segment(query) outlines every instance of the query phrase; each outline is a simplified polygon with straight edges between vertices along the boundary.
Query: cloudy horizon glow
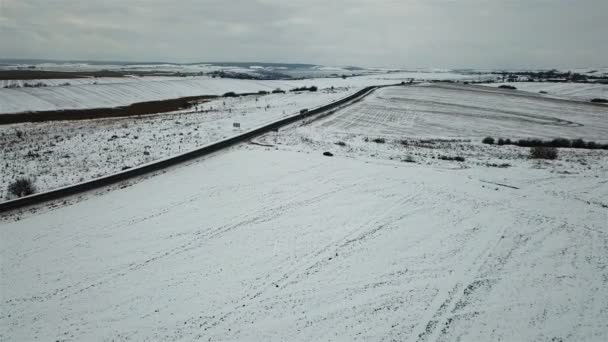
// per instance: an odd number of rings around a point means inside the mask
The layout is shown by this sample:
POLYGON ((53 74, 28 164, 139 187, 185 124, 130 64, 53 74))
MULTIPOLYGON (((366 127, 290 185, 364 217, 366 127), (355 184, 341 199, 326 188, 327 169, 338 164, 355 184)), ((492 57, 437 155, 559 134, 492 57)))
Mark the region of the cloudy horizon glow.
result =
POLYGON ((89 0, 0 0, 0 58, 190 62, 229 61, 307 63, 312 64, 393 67, 490 68, 569 68, 606 65, 608 57, 608 1, 604 0, 377 0, 287 0, 179 0, 105 0, 101 2, 89 0))

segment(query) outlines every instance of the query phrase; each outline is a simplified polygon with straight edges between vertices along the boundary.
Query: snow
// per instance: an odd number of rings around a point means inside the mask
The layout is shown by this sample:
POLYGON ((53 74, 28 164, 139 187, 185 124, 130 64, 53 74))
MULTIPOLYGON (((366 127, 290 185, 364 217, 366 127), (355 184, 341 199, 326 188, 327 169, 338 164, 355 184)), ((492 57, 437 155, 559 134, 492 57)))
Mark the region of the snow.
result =
POLYGON ((593 170, 579 175, 555 175, 544 169, 523 168, 454 170, 378 160, 368 161, 281 150, 248 145, 120 189, 62 207, 7 220, 3 222, 0 283, 4 314, 0 316, 1 334, 11 340, 57 339, 70 341, 87 340, 336 340, 537 340, 566 339, 592 341, 608 339, 606 307, 608 303, 607 268, 606 209, 587 202, 608 192, 607 182, 592 176, 593 170), (487 184, 491 181, 516 185, 518 190, 487 184))
POLYGON ((541 91, 547 92, 547 96, 554 97, 559 97, 580 100, 590 100, 596 98, 601 98, 608 99, 608 84, 590 83, 577 83, 533 82, 513 82, 509 83, 498 83, 482 84, 486 86, 497 87, 501 85, 510 85, 514 86, 519 90, 537 93, 541 91))
MULTIPOLYGON (((45 191, 91 179, 166 157, 210 143, 297 112, 304 108, 312 108, 337 100, 354 92, 360 88, 335 88, 312 93, 293 93, 237 98, 224 98, 197 105, 195 109, 139 118, 106 119, 66 122, 30 123, 0 126, 0 142, 4 147, 0 155, 7 162, 0 165, 0 198, 7 198, 6 190, 9 183, 22 176, 33 178, 39 192, 45 191), (234 122, 241 123, 241 131, 231 127, 234 122)), ((348 137, 354 133, 372 138, 382 136, 396 140, 407 138, 439 138, 481 141, 486 135, 511 139, 534 138, 552 139, 557 137, 576 138, 606 143, 608 134, 608 108, 573 102, 559 102, 539 96, 523 97, 511 92, 482 87, 447 85, 427 85, 380 89, 366 99, 334 115, 328 120, 292 138, 297 144, 304 137, 325 141, 330 144, 342 139, 356 145, 361 144, 361 136, 348 137)), ((470 151, 471 158, 484 151, 470 151)))
POLYGON ((10 88, 11 86, 20 87, 24 87, 27 85, 33 86, 34 85, 43 84, 47 87, 80 85, 99 84, 129 83, 136 82, 161 81, 169 81, 182 80, 195 77, 187 77, 153 76, 138 77, 136 76, 129 76, 127 77, 100 77, 96 78, 92 77, 86 78, 56 79, 45 79, 23 80, 0 80, 0 88, 10 88))
POLYGON ((8 89, 0 88, 0 114, 50 110, 91 108, 125 106, 132 103, 202 95, 220 95, 232 91, 239 93, 257 92, 262 90, 269 91, 279 88, 286 90, 298 87, 315 85, 320 88, 341 87, 357 87, 361 88, 372 85, 382 85, 399 83, 413 78, 426 80, 455 78, 466 79, 471 77, 466 75, 435 73, 393 73, 387 74, 343 78, 325 78, 294 80, 247 80, 204 77, 168 78, 155 77, 147 78, 135 78, 136 81, 115 83, 104 83, 102 78, 97 79, 99 84, 76 84, 65 86, 8 89))
POLYGON ((534 94, 516 93, 512 91, 482 87, 444 84, 435 84, 423 86, 392 87, 378 90, 364 101, 360 102, 333 116, 322 125, 329 126, 336 132, 344 131, 368 134, 371 138, 375 134, 385 134, 395 137, 435 138, 439 137, 456 138, 472 138, 480 140, 486 136, 509 138, 578 138, 608 142, 608 107, 570 101, 563 101, 546 98, 534 94))
POLYGON ((211 143, 296 113, 305 108, 311 109, 345 97, 359 90, 355 88, 335 88, 312 92, 277 94, 219 99, 199 104, 194 108, 165 114, 133 118, 107 119, 16 124, 0 126, 0 143, 3 147, 0 156, 5 163, 0 163, 0 199, 6 199, 6 191, 9 183, 22 176, 33 178, 38 192, 45 191, 118 172, 124 167, 132 167, 167 157, 211 143), (240 129, 232 128, 235 122, 240 123, 240 129))
POLYGON ((38 208, 10 213, 2 217, 0 233, 0 336, 8 340, 148 340, 395 341, 603 341, 608 339, 608 180, 608 150, 560 149, 558 161, 528 160, 526 148, 482 145, 479 141, 480 132, 496 132, 504 124, 506 134, 600 137, 608 122, 597 113, 579 110, 583 103, 560 101, 562 111, 554 112, 556 100, 477 87, 435 86, 407 87, 381 89, 356 104, 332 115, 298 123, 224 151, 162 172, 38 208), (549 125, 535 115, 567 117, 585 126, 549 125), (465 162, 443 161, 438 155, 465 156, 465 162), (386 143, 375 143, 367 138, 384 137, 386 143), (335 157, 323 157, 324 150, 333 152, 335 157), (474 112, 469 117, 462 101, 474 112), (411 155, 414 162, 402 162, 411 155))

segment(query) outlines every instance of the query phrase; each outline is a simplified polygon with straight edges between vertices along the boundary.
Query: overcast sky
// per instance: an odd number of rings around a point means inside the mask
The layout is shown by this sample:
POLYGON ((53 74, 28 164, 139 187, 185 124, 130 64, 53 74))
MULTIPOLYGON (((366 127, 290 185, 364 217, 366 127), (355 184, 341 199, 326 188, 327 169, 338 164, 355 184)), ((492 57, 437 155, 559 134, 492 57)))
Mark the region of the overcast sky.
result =
POLYGON ((0 0, 0 58, 88 59, 95 60, 193 62, 218 61, 296 62, 332 65, 386 66, 401 67, 428 67, 509 68, 606 66, 608 62, 608 0, 41 0, 0 0))

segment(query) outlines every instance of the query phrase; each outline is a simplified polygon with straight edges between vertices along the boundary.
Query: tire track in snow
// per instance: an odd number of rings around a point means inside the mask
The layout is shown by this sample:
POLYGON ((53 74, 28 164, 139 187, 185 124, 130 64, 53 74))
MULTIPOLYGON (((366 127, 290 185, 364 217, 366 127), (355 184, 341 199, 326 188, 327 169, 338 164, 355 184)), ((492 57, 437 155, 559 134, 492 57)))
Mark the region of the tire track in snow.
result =
MULTIPOLYGON (((293 267, 289 267, 289 262, 282 264, 278 269, 288 268, 288 271, 280 277, 272 279, 272 277, 268 278, 239 300, 235 306, 222 314, 217 315, 211 319, 207 318, 204 323, 199 323, 196 317, 187 322, 189 326, 201 328, 205 331, 216 327, 230 319, 244 308, 248 306, 254 306, 259 304, 267 298, 266 294, 277 287, 284 288, 297 283, 303 278, 307 277, 315 271, 315 268, 319 267, 335 254, 332 249, 338 250, 342 247, 348 246, 350 241, 357 241, 357 237, 367 236, 366 232, 374 234, 391 223, 380 224, 380 222, 385 222, 387 217, 394 213, 396 209, 400 208, 411 201, 419 195, 413 194, 403 198, 379 214, 371 218, 364 223, 359 225, 356 229, 349 231, 347 234, 313 250, 304 256, 298 259, 297 264, 293 267), (276 284, 276 286, 267 286, 272 284, 276 284), (332 250, 331 254, 327 251, 332 250)), ((240 322, 234 322, 233 326, 238 326, 240 322)), ((240 320, 239 315, 234 319, 240 320)), ((198 335, 197 338, 203 337, 203 335, 198 335)), ((317 202, 316 201, 309 201, 310 203, 317 202)))
MULTIPOLYGON (((460 308, 466 306, 466 301, 462 300, 473 291, 476 285, 479 284, 478 276, 491 255, 492 251, 501 241, 501 236, 503 236, 507 228, 503 227, 502 234, 486 229, 482 232, 483 236, 480 242, 477 238, 472 247, 476 247, 472 249, 466 256, 466 260, 457 264, 459 268, 453 270, 454 278, 451 285, 445 285, 440 289, 438 294, 430 307, 423 316, 418 326, 414 330, 413 336, 418 342, 433 341, 437 341, 446 333, 452 321, 451 315, 460 308)), ((481 230, 481 227, 477 225, 475 230, 481 230)), ((468 243, 463 248, 471 247, 468 243)))

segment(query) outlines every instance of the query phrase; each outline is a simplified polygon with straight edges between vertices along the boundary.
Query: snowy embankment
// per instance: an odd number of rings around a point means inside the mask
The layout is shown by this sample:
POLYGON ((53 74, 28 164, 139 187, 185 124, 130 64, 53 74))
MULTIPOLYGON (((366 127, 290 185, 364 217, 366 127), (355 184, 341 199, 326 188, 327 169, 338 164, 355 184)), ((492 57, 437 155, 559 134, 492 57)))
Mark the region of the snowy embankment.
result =
POLYGON ((484 86, 497 87, 501 85, 507 85, 514 86, 519 90, 537 93, 542 91, 547 92, 547 96, 566 98, 581 100, 585 100, 587 101, 596 98, 608 99, 608 84, 580 83, 566 83, 538 82, 511 82, 509 83, 500 83, 480 84, 484 86))
MULTIPOLYGON (((341 87, 361 88, 372 85, 394 84, 411 78, 426 79, 466 78, 469 76, 441 73, 393 73, 358 77, 340 78, 323 78, 299 80, 273 80, 269 81, 230 79, 203 77, 171 78, 165 79, 161 77, 139 78, 135 81, 125 82, 127 78, 118 83, 104 83, 102 78, 98 79, 99 84, 77 84, 66 86, 60 86, 10 89, 0 88, 0 114, 51 110, 114 107, 128 105, 132 103, 202 95, 221 95, 227 92, 247 93, 262 91, 271 91, 277 88, 288 90, 298 87, 315 85, 320 88, 341 87)), ((72 80, 52 80, 52 82, 68 83, 72 80)))
POLYGON ((523 103, 506 114, 507 106, 519 103, 498 91, 466 97, 472 87, 460 90, 470 108, 494 102, 496 110, 485 117, 466 117, 456 89, 439 87, 381 89, 352 107, 257 138, 254 142, 168 170, 163 174, 134 180, 50 206, 6 215, 0 222, 0 290, 0 335, 9 340, 114 340, 123 341, 240 340, 483 341, 603 341, 608 339, 608 181, 608 151, 560 149, 558 161, 538 161, 527 159, 527 149, 511 146, 491 146, 478 143, 479 134, 505 124, 505 133, 568 136, 572 134, 600 135, 608 124, 572 102, 573 119, 586 126, 548 125, 533 108, 551 109, 552 100, 539 97, 536 103, 523 103), (471 128, 448 128, 446 111, 455 111, 452 121, 469 120, 471 128), (466 157, 464 162, 440 160, 441 155, 466 157), (324 151, 334 152, 334 158, 321 156, 324 151), (517 120, 522 132, 508 122, 517 120))

